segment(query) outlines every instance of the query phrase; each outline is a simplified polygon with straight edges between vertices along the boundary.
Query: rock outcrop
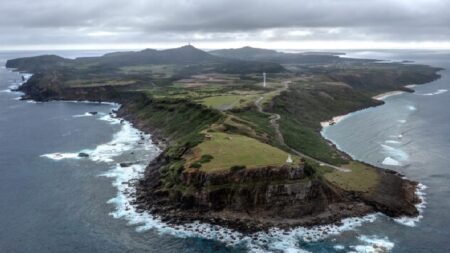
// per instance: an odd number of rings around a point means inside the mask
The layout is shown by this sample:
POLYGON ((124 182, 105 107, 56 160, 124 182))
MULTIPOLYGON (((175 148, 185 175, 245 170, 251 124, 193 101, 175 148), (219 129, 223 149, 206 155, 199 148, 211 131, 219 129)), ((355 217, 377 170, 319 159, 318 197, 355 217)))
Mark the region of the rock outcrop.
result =
POLYGON ((136 203, 142 210, 148 210, 160 216, 167 221, 175 224, 199 220, 215 224, 224 225, 245 232, 263 230, 272 227, 288 228, 294 226, 308 226, 335 223, 344 218, 361 216, 375 212, 382 212, 392 217, 417 215, 417 210, 414 205, 420 202, 415 193, 416 183, 402 179, 400 175, 389 171, 380 171, 382 178, 378 187, 370 192, 349 192, 332 185, 306 165, 295 166, 271 167, 214 173, 207 173, 197 170, 187 170, 180 174, 180 184, 176 187, 166 188, 160 180, 159 169, 165 161, 164 154, 150 164, 144 178, 137 183, 137 190, 136 203))
MULTIPOLYGON (((162 175, 161 168, 175 159, 180 159, 189 147, 183 146, 171 151, 170 155, 165 152, 150 164, 143 179, 137 182, 136 204, 144 211, 155 213, 170 222, 181 223, 196 220, 201 220, 216 224, 226 225, 242 231, 255 231, 275 226, 284 228, 301 225, 306 226, 339 222, 342 218, 359 216, 378 211, 394 217, 418 215, 415 205, 420 201, 415 194, 416 183, 405 179, 400 175, 392 171, 377 169, 380 176, 379 182, 375 188, 368 192, 353 192, 342 189, 330 183, 319 174, 305 164, 296 166, 268 167, 211 173, 190 169, 172 170, 171 182, 164 181, 166 176, 162 175)), ((43 74, 36 74, 19 89, 25 93, 24 98, 40 101, 59 100, 81 100, 117 102, 123 105, 117 113, 121 117, 133 122, 134 126, 157 137, 164 137, 170 141, 170 136, 166 136, 164 131, 155 131, 158 127, 151 124, 148 119, 132 110, 133 104, 139 104, 145 106, 152 105, 153 101, 143 93, 123 91, 116 87, 108 86, 78 88, 61 86, 60 83, 63 78, 59 72, 48 71, 43 74)), ((187 108, 200 111, 204 121, 218 116, 205 109, 190 103, 182 103, 187 108)), ((165 101, 159 105, 154 105, 153 111, 170 110, 175 111, 179 105, 173 104, 169 101, 165 101)))

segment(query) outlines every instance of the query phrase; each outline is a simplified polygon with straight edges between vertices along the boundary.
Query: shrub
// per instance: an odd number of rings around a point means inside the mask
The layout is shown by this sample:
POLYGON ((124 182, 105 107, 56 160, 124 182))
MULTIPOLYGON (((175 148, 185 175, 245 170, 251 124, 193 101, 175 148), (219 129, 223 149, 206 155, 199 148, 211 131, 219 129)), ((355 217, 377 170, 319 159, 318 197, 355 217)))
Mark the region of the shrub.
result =
POLYGON ((190 167, 192 168, 196 168, 197 169, 201 168, 202 164, 198 162, 195 162, 191 164, 190 167))
POLYGON ((197 162, 204 164, 202 163, 207 163, 211 161, 214 157, 212 155, 207 154, 203 155, 202 155, 201 159, 197 162))
POLYGON ((233 166, 229 169, 233 172, 235 172, 246 169, 246 166, 240 165, 235 165, 233 166))

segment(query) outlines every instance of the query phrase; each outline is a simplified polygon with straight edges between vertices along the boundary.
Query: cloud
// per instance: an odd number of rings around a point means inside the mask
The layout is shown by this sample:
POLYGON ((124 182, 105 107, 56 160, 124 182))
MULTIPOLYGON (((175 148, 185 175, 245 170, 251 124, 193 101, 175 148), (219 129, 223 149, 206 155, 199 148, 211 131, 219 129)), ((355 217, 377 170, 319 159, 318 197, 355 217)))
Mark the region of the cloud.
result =
POLYGON ((450 7, 450 0, 323 0, 276 0, 172 0, 168 1, 144 0, 125 1, 119 0, 42 0, 38 1, 24 0, 0 1, 0 45, 22 45, 27 46, 40 45, 125 44, 179 43, 188 41, 206 43, 252 42, 256 41, 267 42, 333 42, 337 41, 374 42, 448 43, 450 39, 450 15, 446 14, 450 7))

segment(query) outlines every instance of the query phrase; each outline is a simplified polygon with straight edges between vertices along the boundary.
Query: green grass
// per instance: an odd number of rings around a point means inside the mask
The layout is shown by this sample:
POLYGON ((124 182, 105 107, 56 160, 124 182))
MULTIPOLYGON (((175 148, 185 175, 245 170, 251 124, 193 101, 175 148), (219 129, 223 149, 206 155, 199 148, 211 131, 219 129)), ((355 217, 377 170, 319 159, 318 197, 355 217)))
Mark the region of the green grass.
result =
POLYGON ((308 155, 320 160, 334 165, 338 165, 343 164, 347 162, 347 160, 343 159, 339 153, 334 147, 330 146, 328 142, 323 139, 319 133, 310 128, 304 126, 300 123, 292 119, 290 119, 283 114, 279 122, 280 124, 280 130, 282 133, 285 141, 287 145, 308 155))
POLYGON ((368 192, 375 187, 376 187, 379 181, 379 175, 375 169, 367 165, 357 162, 352 162, 349 164, 342 167, 349 169, 351 172, 344 172, 335 170, 332 172, 324 174, 325 179, 343 189, 350 191, 368 192))
POLYGON ((73 88, 80 87, 96 87, 109 85, 114 86, 124 86, 133 84, 137 81, 133 80, 125 80, 105 79, 84 79, 86 80, 81 79, 77 79, 75 80, 71 80, 65 83, 67 85, 73 88))
POLYGON ((235 104, 238 103, 242 96, 238 95, 225 95, 221 96, 216 96, 210 97, 200 100, 201 103, 207 106, 217 109, 221 109, 225 107, 230 107, 235 104))
POLYGON ((120 68, 120 71, 125 74, 154 74, 163 76, 167 77, 173 75, 176 67, 172 65, 158 65, 152 64, 150 65, 144 65, 128 66, 120 68))
MULTIPOLYGON (((201 170, 208 172, 227 170, 234 166, 244 166, 248 169, 271 165, 276 166, 285 165, 288 157, 288 153, 277 148, 261 142, 255 139, 241 135, 229 134, 218 132, 208 133, 212 136, 211 140, 206 140, 198 145, 195 149, 196 157, 187 158, 189 160, 195 161, 202 155, 208 154, 214 157, 207 163, 202 164, 201 170)), ((299 159, 297 157, 293 157, 294 163, 298 163, 299 159)))
POLYGON ((232 112, 234 116, 236 116, 241 119, 251 123, 252 128, 253 128, 258 135, 264 135, 268 136, 269 142, 270 144, 275 145, 275 146, 280 144, 276 142, 276 138, 272 137, 275 136, 275 131, 271 125, 270 122, 269 115, 255 110, 256 109, 248 109, 246 110, 240 110, 234 111, 232 112))

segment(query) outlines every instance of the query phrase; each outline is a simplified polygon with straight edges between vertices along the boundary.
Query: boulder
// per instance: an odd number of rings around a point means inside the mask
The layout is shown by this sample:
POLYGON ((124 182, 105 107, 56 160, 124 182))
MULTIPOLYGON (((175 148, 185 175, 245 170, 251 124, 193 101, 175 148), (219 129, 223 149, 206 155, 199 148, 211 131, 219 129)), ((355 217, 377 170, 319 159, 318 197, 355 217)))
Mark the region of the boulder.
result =
POLYGON ((89 156, 89 154, 81 152, 78 154, 78 157, 84 158, 88 158, 89 156))

